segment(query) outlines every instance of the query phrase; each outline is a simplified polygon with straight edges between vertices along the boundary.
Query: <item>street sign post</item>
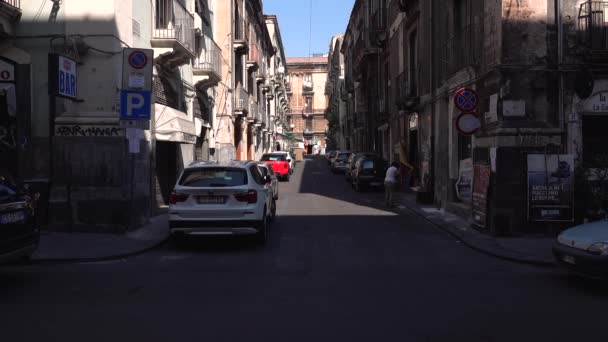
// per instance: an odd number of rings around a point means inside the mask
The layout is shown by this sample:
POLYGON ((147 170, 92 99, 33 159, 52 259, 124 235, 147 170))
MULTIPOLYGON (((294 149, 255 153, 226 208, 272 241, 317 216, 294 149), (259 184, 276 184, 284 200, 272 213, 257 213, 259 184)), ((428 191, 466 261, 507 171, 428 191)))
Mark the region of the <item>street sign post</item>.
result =
POLYGON ((468 88, 461 88, 455 93, 454 98, 454 104, 460 111, 465 112, 472 112, 478 107, 479 97, 475 90, 468 88))
POLYGON ((463 135, 467 136, 475 134, 481 127, 481 123, 478 116, 474 113, 461 113, 457 118, 455 124, 458 131, 463 135))

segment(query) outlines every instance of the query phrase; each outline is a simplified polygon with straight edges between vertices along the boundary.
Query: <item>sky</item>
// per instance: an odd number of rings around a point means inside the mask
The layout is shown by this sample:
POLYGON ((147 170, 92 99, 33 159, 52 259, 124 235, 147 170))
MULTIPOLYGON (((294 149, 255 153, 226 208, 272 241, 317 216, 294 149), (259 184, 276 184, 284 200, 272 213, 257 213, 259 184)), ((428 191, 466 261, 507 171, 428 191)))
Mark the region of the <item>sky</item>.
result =
POLYGON ((317 53, 328 54, 332 35, 345 32, 355 0, 263 0, 263 14, 276 15, 278 21, 286 57, 304 57, 317 53))

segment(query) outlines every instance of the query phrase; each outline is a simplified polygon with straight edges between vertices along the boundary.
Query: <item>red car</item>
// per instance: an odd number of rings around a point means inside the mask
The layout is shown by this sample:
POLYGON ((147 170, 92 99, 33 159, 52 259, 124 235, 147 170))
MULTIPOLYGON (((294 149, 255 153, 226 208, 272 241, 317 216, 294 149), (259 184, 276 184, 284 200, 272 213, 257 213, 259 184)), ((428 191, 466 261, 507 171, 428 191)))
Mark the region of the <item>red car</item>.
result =
POLYGON ((285 179, 283 180, 289 181, 290 177, 290 162, 288 159, 286 154, 280 153, 267 153, 262 156, 261 160, 272 167, 273 172, 280 178, 285 179))

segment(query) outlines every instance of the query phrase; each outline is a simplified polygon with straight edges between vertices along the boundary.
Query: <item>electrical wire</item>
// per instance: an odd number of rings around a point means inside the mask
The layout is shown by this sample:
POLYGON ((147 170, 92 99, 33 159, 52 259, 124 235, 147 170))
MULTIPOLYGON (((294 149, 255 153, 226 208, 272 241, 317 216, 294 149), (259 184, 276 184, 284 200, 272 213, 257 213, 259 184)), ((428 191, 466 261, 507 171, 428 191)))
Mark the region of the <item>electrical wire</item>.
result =
POLYGON ((33 22, 34 22, 39 19, 40 15, 41 15, 44 8, 46 6, 47 0, 44 0, 41 4, 41 5, 38 10, 32 21, 33 22))

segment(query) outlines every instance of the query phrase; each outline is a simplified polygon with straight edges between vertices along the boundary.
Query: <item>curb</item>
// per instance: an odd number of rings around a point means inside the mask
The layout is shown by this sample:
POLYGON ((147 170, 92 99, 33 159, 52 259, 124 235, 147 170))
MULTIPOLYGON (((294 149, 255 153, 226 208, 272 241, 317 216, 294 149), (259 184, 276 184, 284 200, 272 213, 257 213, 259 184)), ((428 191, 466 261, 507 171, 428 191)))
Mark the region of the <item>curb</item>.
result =
POLYGON ((31 259, 22 263, 28 265, 35 265, 58 264, 85 263, 117 260, 135 256, 140 255, 160 247, 166 243, 172 237, 169 235, 151 245, 133 251, 101 256, 97 257, 75 258, 51 258, 31 259))
POLYGON ((556 263, 527 256, 517 256, 512 252, 501 253, 491 249, 482 247, 482 246, 471 241, 474 239, 467 238, 456 229, 442 220, 437 220, 433 219, 428 216, 418 208, 413 208, 405 203, 401 203, 406 209, 427 221, 437 228, 447 233, 462 243, 469 248, 486 255, 500 259, 512 262, 548 268, 556 268, 556 263))

